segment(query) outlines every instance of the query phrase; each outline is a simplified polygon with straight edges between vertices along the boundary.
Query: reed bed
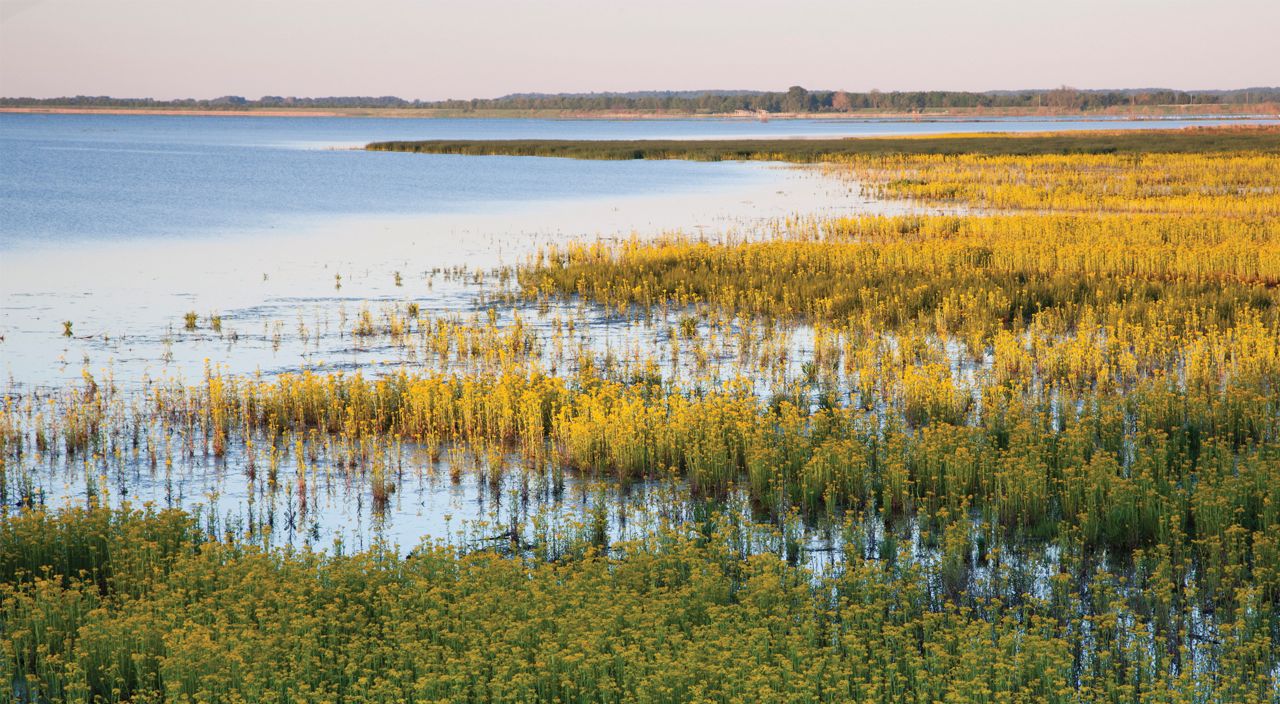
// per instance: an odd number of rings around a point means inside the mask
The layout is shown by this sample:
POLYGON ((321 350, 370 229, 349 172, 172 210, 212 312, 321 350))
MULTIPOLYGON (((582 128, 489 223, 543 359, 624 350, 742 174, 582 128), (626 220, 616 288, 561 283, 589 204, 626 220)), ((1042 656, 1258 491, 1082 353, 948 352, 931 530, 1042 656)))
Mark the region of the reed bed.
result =
POLYGON ((1027 324, 1045 310, 1072 322, 1087 309, 1116 317, 1158 317, 1198 321, 1197 313, 1209 314, 1211 321, 1227 321, 1239 311, 1271 310, 1280 262, 1280 230, 1272 218, 1241 222, 1211 218, 1106 216, 1004 215, 983 217, 923 216, 848 219, 825 223, 819 231, 804 230, 796 238, 721 243, 676 236, 657 242, 585 243, 544 250, 519 276, 528 295, 581 295, 617 308, 707 304, 736 313, 881 328, 939 317, 950 328, 963 320, 987 329, 1027 324))
POLYGON ((900 155, 843 160, 859 179, 874 184, 873 192, 882 196, 1010 210, 1098 213, 1169 213, 1183 215, 1207 214, 1218 219, 1233 217, 1273 217, 1280 213, 1280 165, 1273 155, 1249 151, 1212 154, 1155 153, 1042 156, 1035 159, 999 155, 915 156, 900 155))

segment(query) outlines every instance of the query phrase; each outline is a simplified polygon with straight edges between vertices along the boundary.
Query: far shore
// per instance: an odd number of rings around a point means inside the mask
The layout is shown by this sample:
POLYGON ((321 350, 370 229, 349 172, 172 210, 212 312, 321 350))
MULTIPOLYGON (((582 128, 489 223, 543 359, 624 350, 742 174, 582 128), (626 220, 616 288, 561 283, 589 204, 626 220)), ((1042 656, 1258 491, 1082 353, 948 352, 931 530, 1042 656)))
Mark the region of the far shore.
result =
POLYGON ((1055 119, 1210 119, 1214 117, 1252 118, 1263 119, 1280 117, 1280 103, 1263 103, 1250 105, 1169 105, 1087 111, 1070 111, 1047 108, 1033 109, 994 109, 988 108, 927 110, 918 112, 896 112, 867 110, 838 113, 755 113, 743 111, 728 113, 698 113, 674 111, 583 111, 561 110, 467 110, 420 108, 235 108, 219 109, 197 108, 136 108, 61 106, 1 106, 0 113, 43 114, 79 114, 276 117, 472 118, 523 118, 623 120, 674 119, 730 119, 767 121, 774 120, 973 120, 1017 117, 1055 119))

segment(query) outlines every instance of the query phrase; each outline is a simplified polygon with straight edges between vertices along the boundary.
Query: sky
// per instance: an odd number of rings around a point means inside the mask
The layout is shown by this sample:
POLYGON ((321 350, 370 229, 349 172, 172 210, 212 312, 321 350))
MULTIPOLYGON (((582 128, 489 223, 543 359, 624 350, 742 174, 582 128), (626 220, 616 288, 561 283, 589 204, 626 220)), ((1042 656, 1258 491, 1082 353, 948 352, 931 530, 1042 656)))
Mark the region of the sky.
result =
POLYGON ((153 97, 395 95, 409 99, 494 97, 510 93, 723 89, 785 90, 789 85, 844 90, 988 90, 1071 86, 1079 88, 1167 87, 1190 90, 1280 85, 1280 54, 1274 37, 1280 25, 1280 0, 599 0, 0 0, 0 95, 39 97, 78 95, 153 97))

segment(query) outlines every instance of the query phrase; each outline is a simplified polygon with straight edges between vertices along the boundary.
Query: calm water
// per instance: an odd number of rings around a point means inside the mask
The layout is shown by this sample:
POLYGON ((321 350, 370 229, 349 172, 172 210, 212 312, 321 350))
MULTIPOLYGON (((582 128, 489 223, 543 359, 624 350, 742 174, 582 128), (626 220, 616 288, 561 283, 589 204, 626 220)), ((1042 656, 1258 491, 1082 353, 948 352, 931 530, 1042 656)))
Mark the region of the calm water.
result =
POLYGON ((368 153, 349 149, 376 140, 451 138, 549 138, 572 139, 782 137, 1067 129, 1134 129, 1229 123, 1229 119, 1139 121, 1022 119, 905 121, 781 120, 765 123, 747 120, 585 120, 276 118, 177 116, 0 114, 0 250, 24 246, 139 237, 186 237, 196 231, 294 226, 299 219, 341 215, 493 212, 495 207, 661 193, 684 193, 731 188, 750 183, 760 170, 741 165, 676 162, 598 162, 494 157, 484 158, 368 153))
POLYGON ((146 374, 198 376, 206 359, 239 373, 284 371, 312 364, 358 365, 376 360, 377 351, 352 350, 349 340, 335 334, 317 349, 274 329, 304 322, 314 331, 372 302, 413 300, 433 314, 472 308, 475 291, 427 276, 433 270, 462 266, 478 269, 519 261, 541 244, 568 239, 673 230, 726 230, 802 211, 855 207, 844 188, 807 172, 772 165, 659 161, 601 162, 509 157, 484 158, 363 152, 342 146, 395 136, 551 134, 566 136, 629 128, 654 129, 651 123, 384 120, 127 116, 0 115, 0 373, 19 385, 59 383, 79 378, 80 370, 109 371, 125 384, 146 374), (240 342, 182 332, 181 318, 187 311, 221 316, 240 342), (64 320, 73 323, 72 337, 62 335, 64 320))
MULTIPOLYGON (((750 181, 752 170, 679 162, 570 162, 562 160, 433 156, 426 159, 351 150, 349 146, 398 134, 421 133, 420 121, 119 116, 52 116, 0 115, 0 213, 0 248, 146 237, 181 237, 210 232, 292 226, 301 220, 342 215, 489 212, 494 206, 720 188, 750 181)), ((445 134, 469 134, 465 120, 445 134)))

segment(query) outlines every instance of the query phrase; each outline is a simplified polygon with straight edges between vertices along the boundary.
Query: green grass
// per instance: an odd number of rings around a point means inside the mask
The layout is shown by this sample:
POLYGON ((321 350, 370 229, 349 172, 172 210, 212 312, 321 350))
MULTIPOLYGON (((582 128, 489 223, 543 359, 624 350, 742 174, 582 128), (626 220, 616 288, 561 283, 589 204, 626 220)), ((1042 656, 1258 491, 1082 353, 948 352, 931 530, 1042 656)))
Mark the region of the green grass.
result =
MULTIPOLYGON (((407 559, 379 544, 354 554, 324 555, 201 538, 193 519, 181 513, 95 510, 27 512, 0 520, 0 670, 7 701, 32 702, 913 702, 1274 702, 1271 603, 1245 591, 1240 604, 1216 613, 1224 646, 1172 652, 1159 623, 1184 623, 1193 616, 1179 593, 1148 590, 1128 600, 1118 580, 1100 571, 1083 599, 1069 570, 1054 577, 1048 594, 1004 599, 966 599, 952 577, 968 550, 967 522, 943 536, 949 556, 934 566, 886 543, 883 560, 852 554, 836 573, 819 577, 767 553, 745 558, 734 549, 734 528, 721 522, 707 534, 669 530, 649 540, 554 559, 519 560, 425 544, 407 559)), ((1015 563, 996 558, 986 567, 1000 584, 1018 579, 1015 563)), ((1169 559, 1152 555, 1142 574, 1174 576, 1169 559)))
POLYGON ((1001 134, 987 133, 925 137, 814 139, 670 140, 442 140, 377 142, 366 145, 367 150, 437 154, 534 156, 603 160, 655 159, 681 159, 701 161, 743 160, 764 160, 811 162, 846 156, 868 156, 898 154, 972 154, 1003 155, 1230 152, 1245 151, 1280 153, 1280 129, 1266 127, 1258 128, 1196 128, 1179 130, 1089 131, 1027 134, 1001 134))

